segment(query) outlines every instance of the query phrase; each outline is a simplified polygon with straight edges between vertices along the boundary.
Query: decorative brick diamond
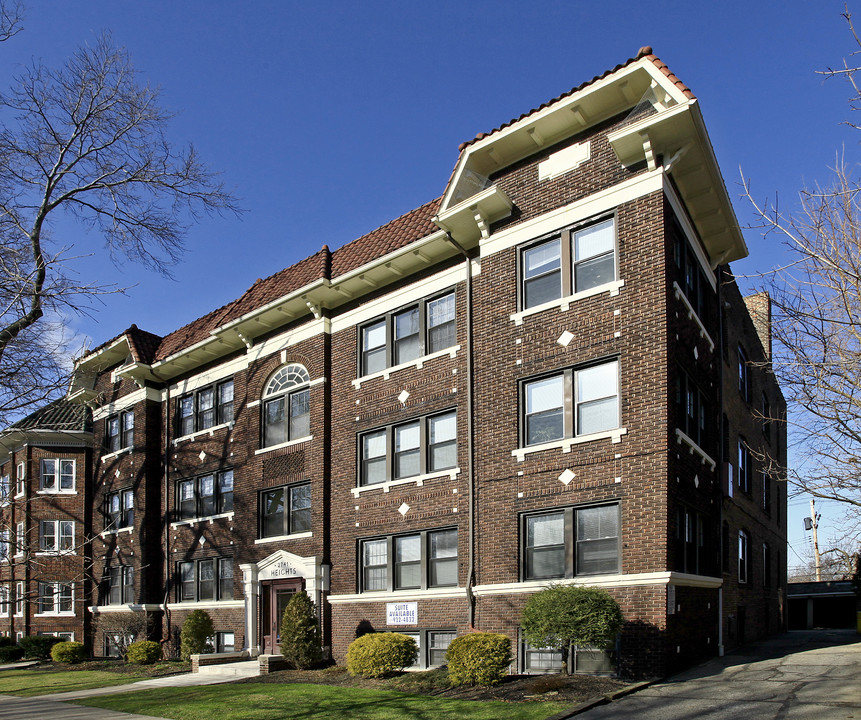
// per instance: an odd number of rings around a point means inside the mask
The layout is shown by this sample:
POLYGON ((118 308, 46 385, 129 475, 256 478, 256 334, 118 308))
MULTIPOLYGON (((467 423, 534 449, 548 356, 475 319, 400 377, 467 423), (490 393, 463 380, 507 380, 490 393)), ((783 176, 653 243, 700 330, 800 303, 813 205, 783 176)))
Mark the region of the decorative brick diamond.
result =
POLYGON ((697 475, 695 475, 694 482, 696 488, 698 488, 700 483, 699 479, 697 475))
POLYGON ((410 396, 410 394, 407 390, 403 390, 398 396, 398 400, 403 404, 405 404, 407 400, 410 396))
POLYGON ((560 474, 558 478, 563 484, 567 485, 576 477, 575 473, 570 470, 571 469, 566 469, 560 474))
POLYGON ((398 509, 398 512, 403 516, 405 516, 408 511, 410 510, 410 506, 406 503, 402 503, 398 509))
POLYGON ((198 541, 201 546, 202 546, 205 544, 206 540, 206 538, 202 536, 201 536, 198 541))
POLYGON ((556 342, 562 346, 568 346, 571 341, 574 337, 572 333, 566 330, 561 334, 556 342))
POLYGON ((207 456, 205 452, 203 451, 202 450, 199 454, 200 461, 203 462, 207 456))

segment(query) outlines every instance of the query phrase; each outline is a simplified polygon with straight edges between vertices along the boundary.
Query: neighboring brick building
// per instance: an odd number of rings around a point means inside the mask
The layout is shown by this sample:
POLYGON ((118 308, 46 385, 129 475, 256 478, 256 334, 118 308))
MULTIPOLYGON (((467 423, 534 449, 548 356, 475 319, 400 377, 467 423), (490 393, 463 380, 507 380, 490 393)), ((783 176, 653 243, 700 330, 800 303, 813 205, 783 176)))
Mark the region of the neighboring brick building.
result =
POLYGON ((92 470, 92 427, 89 408, 60 400, 28 416, 0 433, 0 634, 15 638, 31 635, 48 634, 81 641, 89 634, 91 619, 85 608, 92 591, 89 572, 91 554, 89 532, 92 525, 92 496, 90 479, 92 470))
MULTIPOLYGON (((290 594, 303 587, 319 606, 324 643, 339 663, 356 632, 390 628, 413 634, 421 645, 420 667, 438 664, 450 639, 473 628, 509 634, 519 671, 540 672, 559 666, 558 654, 523 644, 518 632, 519 613, 529 595, 550 582, 598 585, 618 598, 627 621, 618 644, 618 668, 628 676, 661 674, 784 626, 785 558, 785 450, 784 401, 769 369, 768 298, 743 301, 726 264, 747 254, 693 94, 646 48, 638 57, 463 146, 443 196, 332 252, 327 248, 252 286, 241 298, 162 338, 133 327, 79 360, 69 397, 93 408, 96 457, 92 473, 94 613, 146 610, 155 620, 155 633, 171 643, 189 610, 203 607, 214 616, 218 650, 276 651, 278 616, 290 594)), ((611 659, 584 649, 575 660, 582 671, 604 671, 611 659)), ((105 638, 94 637, 94 652, 108 652, 105 638)))

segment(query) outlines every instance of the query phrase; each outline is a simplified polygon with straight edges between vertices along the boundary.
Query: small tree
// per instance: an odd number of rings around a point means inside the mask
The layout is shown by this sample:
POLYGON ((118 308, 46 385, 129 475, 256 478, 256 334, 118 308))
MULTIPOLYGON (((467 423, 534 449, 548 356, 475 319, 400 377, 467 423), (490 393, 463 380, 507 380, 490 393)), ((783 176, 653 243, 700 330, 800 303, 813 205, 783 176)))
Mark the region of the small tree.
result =
POLYGON ((95 616, 94 621, 95 629, 111 639, 121 656, 125 659, 130 645, 136 641, 146 639, 149 626, 147 613, 119 612, 117 613, 101 613, 95 616))
POLYGON ((314 667, 322 662, 321 640, 316 609, 310 598, 303 590, 294 594, 286 606, 282 617, 281 626, 280 652, 286 662, 298 669, 304 669, 314 667))
POLYGON ((208 613, 203 610, 194 610, 187 618, 183 624, 180 637, 181 643, 181 659, 187 661, 194 654, 200 654, 206 649, 208 639, 214 635, 214 628, 212 620, 208 613))
POLYGON ((532 646, 567 650, 567 674, 573 674, 574 646, 606 648, 612 644, 622 625, 623 619, 618 603, 605 591, 597 588, 559 585, 552 585, 530 597, 523 610, 521 625, 525 637, 532 646))

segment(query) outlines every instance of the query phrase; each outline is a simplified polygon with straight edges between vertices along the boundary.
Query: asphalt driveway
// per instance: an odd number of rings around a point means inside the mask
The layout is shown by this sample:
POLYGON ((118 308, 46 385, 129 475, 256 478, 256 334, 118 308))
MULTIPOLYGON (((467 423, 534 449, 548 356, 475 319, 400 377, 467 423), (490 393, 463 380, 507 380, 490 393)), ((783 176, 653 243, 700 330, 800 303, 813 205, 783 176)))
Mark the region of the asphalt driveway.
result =
POLYGON ((585 720, 701 720, 757 720, 761 719, 790 720, 861 720, 861 637, 854 630, 791 631, 763 642, 751 644, 612 703, 592 709, 580 716, 585 720))

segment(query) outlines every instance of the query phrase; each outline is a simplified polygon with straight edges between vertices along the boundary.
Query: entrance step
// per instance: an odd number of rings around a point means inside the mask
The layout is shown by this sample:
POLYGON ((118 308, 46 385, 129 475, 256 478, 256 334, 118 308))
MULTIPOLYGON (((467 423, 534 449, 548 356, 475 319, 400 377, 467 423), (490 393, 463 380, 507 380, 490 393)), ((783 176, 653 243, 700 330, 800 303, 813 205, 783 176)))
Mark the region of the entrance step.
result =
POLYGON ((220 664, 206 665, 199 667, 198 674, 203 675, 211 675, 237 678, 248 677, 252 677, 260 675, 260 665, 257 659, 252 660, 220 664))

